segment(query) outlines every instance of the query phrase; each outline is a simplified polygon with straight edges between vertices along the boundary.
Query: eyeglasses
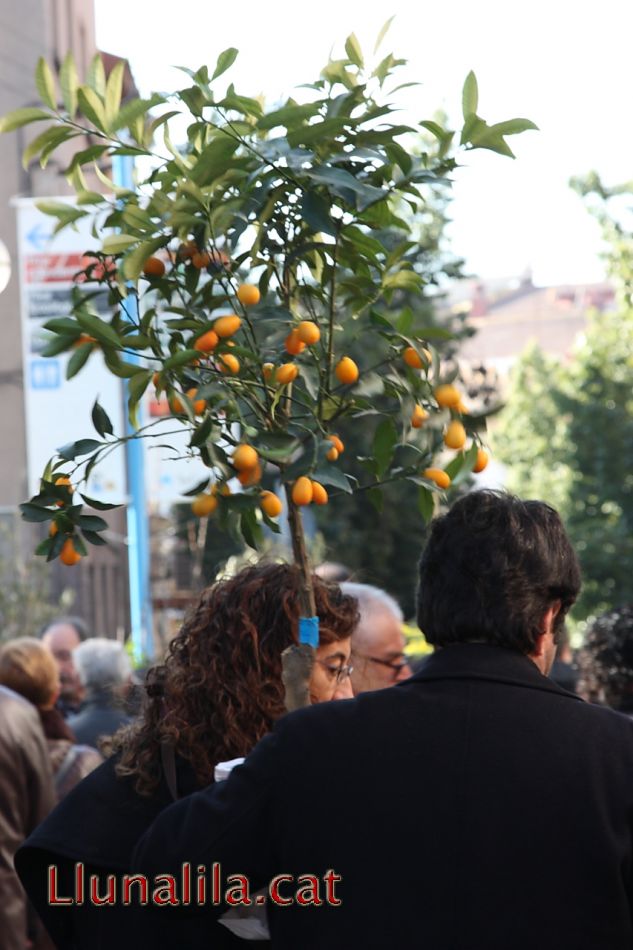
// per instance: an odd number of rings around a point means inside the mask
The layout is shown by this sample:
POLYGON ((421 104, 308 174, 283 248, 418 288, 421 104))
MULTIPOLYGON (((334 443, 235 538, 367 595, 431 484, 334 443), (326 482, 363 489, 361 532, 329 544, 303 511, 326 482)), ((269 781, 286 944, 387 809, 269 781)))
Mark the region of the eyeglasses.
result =
POLYGON ((338 684, 351 675, 353 671, 353 665, 334 666, 330 665, 327 661, 321 660, 315 661, 321 665, 334 679, 335 677, 338 684))
POLYGON ((407 658, 403 656, 401 659, 387 660, 366 655, 358 654, 354 654, 361 658, 389 668, 393 673, 395 678, 407 666, 409 662, 407 658))

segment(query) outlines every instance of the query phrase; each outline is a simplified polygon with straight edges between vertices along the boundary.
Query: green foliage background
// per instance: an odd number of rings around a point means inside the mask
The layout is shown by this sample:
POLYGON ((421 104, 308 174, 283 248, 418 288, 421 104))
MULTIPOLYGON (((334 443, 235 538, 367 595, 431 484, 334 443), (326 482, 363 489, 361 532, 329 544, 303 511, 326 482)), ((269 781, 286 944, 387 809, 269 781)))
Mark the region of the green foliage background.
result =
POLYGON ((497 457, 509 466, 508 488, 525 497, 535 497, 547 501, 560 511, 581 560, 584 582, 582 594, 572 613, 576 622, 633 600, 633 385, 633 314, 627 310, 594 316, 572 363, 563 366, 534 348, 525 353, 515 371, 509 399, 494 440, 497 457))

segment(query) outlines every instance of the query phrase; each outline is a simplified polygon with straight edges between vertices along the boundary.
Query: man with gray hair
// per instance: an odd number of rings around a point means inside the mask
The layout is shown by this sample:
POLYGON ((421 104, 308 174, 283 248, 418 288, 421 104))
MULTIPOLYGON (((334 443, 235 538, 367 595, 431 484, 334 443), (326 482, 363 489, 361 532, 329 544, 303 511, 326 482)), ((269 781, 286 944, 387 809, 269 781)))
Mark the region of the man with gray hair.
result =
POLYGON ((359 605, 360 621, 353 634, 351 660, 353 668, 351 682, 354 695, 361 693, 383 689, 409 678, 412 674, 404 652, 405 638, 402 629, 402 612, 398 604, 388 593, 372 585, 345 581, 340 586, 345 593, 357 598, 359 605))
POLYGON ((86 700, 80 712, 69 718, 68 725, 74 733, 78 743, 97 747, 100 739, 114 734, 119 727, 132 721, 123 708, 124 695, 129 685, 131 676, 131 663, 123 645, 116 641, 104 638, 93 638, 80 644, 74 652, 74 661, 82 684, 86 692, 86 700))

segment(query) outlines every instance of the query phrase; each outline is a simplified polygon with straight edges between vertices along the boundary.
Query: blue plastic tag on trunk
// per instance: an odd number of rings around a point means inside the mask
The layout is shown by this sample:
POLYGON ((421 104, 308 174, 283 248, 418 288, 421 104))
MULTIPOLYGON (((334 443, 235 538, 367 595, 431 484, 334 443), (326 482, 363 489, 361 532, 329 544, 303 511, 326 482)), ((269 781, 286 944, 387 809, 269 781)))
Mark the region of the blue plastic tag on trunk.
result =
POLYGON ((316 649, 319 644, 319 617, 301 617, 299 620, 299 642, 303 644, 307 644, 316 649))

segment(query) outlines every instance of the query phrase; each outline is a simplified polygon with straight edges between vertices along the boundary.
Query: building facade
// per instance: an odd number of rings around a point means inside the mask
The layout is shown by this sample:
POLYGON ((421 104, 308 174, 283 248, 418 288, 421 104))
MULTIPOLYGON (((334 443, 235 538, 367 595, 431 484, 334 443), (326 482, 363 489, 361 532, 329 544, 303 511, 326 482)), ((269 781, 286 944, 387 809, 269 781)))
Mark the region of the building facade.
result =
MULTIPOLYGON (((41 128, 28 126, 0 137, 0 405, 0 512, 4 526, 4 544, 11 543, 16 559, 27 561, 42 533, 42 528, 20 522, 18 505, 29 497, 20 295, 15 198, 22 197, 60 196, 70 192, 62 173, 71 153, 54 156, 43 171, 36 162, 26 169, 21 165, 24 147, 41 128)), ((72 52, 80 77, 85 75, 96 50, 94 0, 23 0, 18 4, 2 4, 0 8, 0 114, 40 103, 34 79, 36 62, 42 55, 56 72, 68 52, 72 52)), ((56 601, 63 591, 73 591, 72 612, 81 614, 96 634, 121 637, 129 628, 129 613, 124 511, 111 512, 111 545, 91 549, 89 558, 71 569, 56 561, 50 566, 51 598, 56 601)), ((111 56, 105 66, 111 67, 117 58, 111 56)))

